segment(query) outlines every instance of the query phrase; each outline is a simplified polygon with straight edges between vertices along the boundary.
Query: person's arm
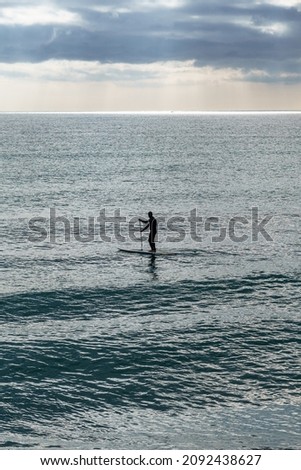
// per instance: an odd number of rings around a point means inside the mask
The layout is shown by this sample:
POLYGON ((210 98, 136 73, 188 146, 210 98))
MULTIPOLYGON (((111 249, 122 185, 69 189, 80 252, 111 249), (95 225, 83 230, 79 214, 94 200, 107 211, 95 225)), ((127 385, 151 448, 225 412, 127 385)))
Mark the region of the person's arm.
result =
POLYGON ((141 218, 137 219, 141 222, 146 223, 148 223, 148 220, 140 219, 141 218))

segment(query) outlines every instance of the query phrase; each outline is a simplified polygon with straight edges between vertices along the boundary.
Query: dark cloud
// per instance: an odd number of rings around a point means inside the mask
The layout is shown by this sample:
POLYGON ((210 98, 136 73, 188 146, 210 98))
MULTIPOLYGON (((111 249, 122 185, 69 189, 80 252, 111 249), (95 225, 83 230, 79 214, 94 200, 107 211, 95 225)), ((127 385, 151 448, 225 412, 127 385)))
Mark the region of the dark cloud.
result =
MULTIPOLYGON (((107 62, 147 63, 166 60, 195 60, 197 65, 204 66, 241 68, 245 71, 259 69, 266 71, 269 80, 284 74, 301 74, 301 13, 295 8, 289 8, 268 4, 259 4, 252 0, 239 1, 231 0, 227 2, 214 0, 188 0, 178 7, 170 8, 154 4, 151 8, 144 7, 144 3, 137 0, 96 1, 90 0, 63 0, 56 3, 58 8, 64 8, 81 16, 82 23, 76 26, 71 24, 59 25, 55 24, 26 26, 18 25, 0 25, 0 61, 9 63, 21 61, 36 62, 52 59, 95 60, 107 62), (93 7, 107 7, 107 11, 94 11, 93 7)), ((17 5, 28 6, 29 2, 0 2, 0 7, 17 5)), ((39 5, 44 2, 35 2, 39 5)))

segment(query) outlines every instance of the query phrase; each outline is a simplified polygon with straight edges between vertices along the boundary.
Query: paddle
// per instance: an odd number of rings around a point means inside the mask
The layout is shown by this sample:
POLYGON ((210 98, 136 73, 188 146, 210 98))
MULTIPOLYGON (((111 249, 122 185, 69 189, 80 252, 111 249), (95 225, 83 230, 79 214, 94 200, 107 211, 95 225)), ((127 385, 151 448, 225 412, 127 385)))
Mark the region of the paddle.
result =
POLYGON ((141 222, 139 218, 139 222, 140 234, 141 247, 141 251, 143 251, 143 242, 142 237, 141 226, 141 222))

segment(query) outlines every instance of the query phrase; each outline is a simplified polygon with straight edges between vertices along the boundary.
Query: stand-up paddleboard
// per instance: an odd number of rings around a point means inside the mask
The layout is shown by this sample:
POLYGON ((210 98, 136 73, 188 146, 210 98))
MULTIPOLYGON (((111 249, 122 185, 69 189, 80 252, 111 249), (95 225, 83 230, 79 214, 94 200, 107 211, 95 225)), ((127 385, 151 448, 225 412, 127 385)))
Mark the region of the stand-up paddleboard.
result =
POLYGON ((161 251, 160 250, 155 252, 145 250, 141 250, 127 249, 120 248, 118 249, 121 253, 122 252, 129 254, 136 254, 152 256, 168 256, 177 254, 175 252, 161 251))

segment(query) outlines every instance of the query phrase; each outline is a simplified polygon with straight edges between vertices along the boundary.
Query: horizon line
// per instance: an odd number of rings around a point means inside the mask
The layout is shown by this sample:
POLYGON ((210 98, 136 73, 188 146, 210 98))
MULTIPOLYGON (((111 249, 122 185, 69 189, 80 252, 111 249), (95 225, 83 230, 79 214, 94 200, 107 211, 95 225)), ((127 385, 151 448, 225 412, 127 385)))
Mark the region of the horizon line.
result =
POLYGON ((161 111, 96 111, 0 111, 0 114, 74 114, 107 115, 197 115, 220 114, 287 114, 301 114, 301 109, 299 110, 234 110, 197 111, 181 111, 177 110, 175 111, 171 110, 161 111))

